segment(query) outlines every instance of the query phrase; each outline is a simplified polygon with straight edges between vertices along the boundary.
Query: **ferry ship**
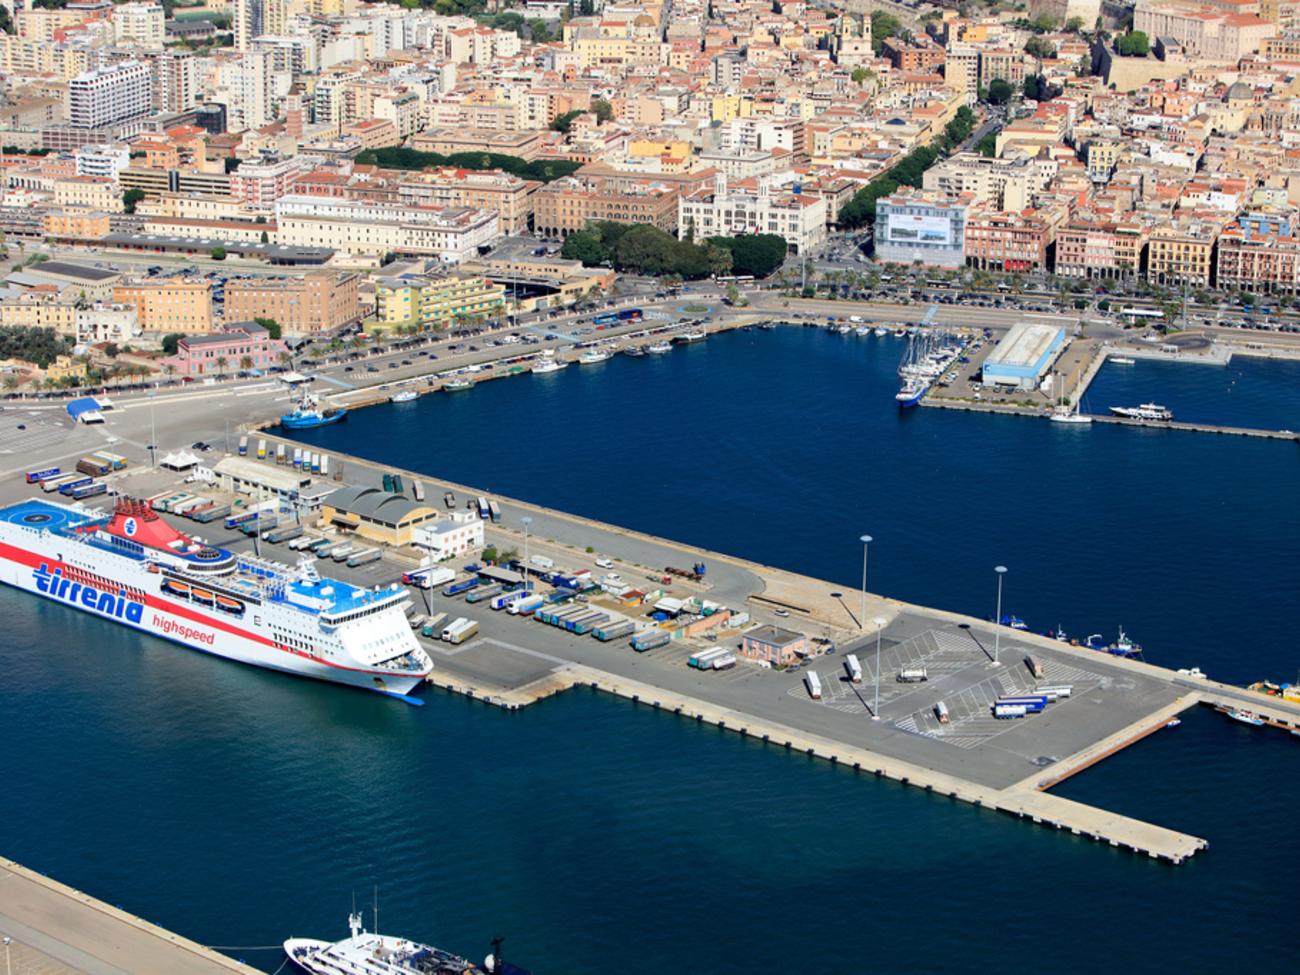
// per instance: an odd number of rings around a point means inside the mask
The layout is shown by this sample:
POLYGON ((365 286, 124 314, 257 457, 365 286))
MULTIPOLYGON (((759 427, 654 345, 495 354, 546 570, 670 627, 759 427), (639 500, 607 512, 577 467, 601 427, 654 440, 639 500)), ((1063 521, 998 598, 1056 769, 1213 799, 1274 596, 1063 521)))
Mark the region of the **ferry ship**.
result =
POLYGON ((451 975, 528 975, 527 971, 504 961, 500 953, 500 938, 493 943, 494 952, 486 960, 482 968, 467 960, 440 949, 415 942, 365 931, 360 914, 354 911, 349 917, 350 937, 337 942, 292 937, 283 944, 285 953, 298 969, 311 975, 451 975))
POLYGON ((1110 412, 1117 416, 1131 419, 1166 422, 1173 419, 1173 412, 1166 407, 1153 403, 1144 403, 1137 407, 1110 407, 1110 412))
POLYGON ((304 557, 296 568, 207 545, 173 528, 143 501, 120 497, 111 515, 77 504, 66 505, 35 499, 0 508, 0 582, 187 647, 248 664, 374 691, 417 703, 409 694, 431 673, 432 662, 413 637, 403 615, 409 599, 401 586, 367 589, 316 575, 312 558, 304 557))
POLYGON ((318 397, 307 393, 291 412, 281 416, 280 423, 288 429, 300 429, 316 427, 331 424, 343 420, 347 414, 347 410, 342 408, 320 408, 318 397))

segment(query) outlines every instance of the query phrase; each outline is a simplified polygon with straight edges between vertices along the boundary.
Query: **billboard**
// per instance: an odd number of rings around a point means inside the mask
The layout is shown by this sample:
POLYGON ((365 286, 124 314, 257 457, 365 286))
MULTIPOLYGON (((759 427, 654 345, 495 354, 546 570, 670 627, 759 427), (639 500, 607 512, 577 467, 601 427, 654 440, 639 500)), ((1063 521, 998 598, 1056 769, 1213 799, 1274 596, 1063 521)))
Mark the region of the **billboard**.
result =
POLYGON ((945 217, 926 216, 892 213, 888 217, 888 242, 898 244, 924 244, 934 246, 948 246, 952 244, 951 221, 945 217))

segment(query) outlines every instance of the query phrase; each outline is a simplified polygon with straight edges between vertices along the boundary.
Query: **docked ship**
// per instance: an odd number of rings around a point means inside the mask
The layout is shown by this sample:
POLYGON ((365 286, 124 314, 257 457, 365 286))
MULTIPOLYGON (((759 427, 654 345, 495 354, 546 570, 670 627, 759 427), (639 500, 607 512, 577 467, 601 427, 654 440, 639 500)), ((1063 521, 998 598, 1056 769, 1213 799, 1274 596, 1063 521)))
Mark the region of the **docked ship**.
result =
POLYGON ((407 389, 396 392, 390 396, 390 402, 395 403, 402 403, 414 401, 418 398, 418 393, 414 390, 410 389, 407 389))
POLYGON ((1172 411, 1165 407, 1154 403, 1145 403, 1135 407, 1110 407, 1110 412, 1114 415, 1130 419, 1165 422, 1172 421, 1173 417, 1172 411))
POLYGON ((527 971, 504 961, 500 956, 500 938, 493 943, 494 950, 481 968, 468 960, 443 950, 407 940, 364 931, 360 914, 353 912, 349 917, 350 937, 337 942, 298 938, 286 939, 283 947, 287 956, 301 971, 315 975, 447 975, 530 975, 527 971))
POLYGON ((409 600, 402 586, 368 589, 317 575, 312 558, 304 557, 296 568, 215 547, 186 536, 165 521, 143 501, 120 497, 111 515, 78 504, 65 505, 34 499, 0 508, 0 581, 13 587, 191 648, 248 664, 387 694, 419 703, 408 696, 432 671, 432 662, 409 631, 404 613, 409 600))
POLYGON ((580 365, 585 365, 596 364, 607 361, 611 358, 611 353, 602 349, 590 349, 582 354, 578 360, 580 365))
POLYGON ((929 383, 917 376, 905 376, 899 391, 896 395, 896 399, 901 408, 910 408, 918 405, 920 401, 929 388, 929 383))
POLYGON ((657 355, 671 352, 673 346, 667 341, 662 340, 646 346, 646 352, 657 355))
POLYGON ((473 380, 462 378, 457 378, 444 383, 441 388, 445 391, 451 392, 466 391, 472 389, 475 384, 473 380))
POLYGON ((531 372, 535 374, 544 374, 557 372, 566 367, 568 363, 557 360, 552 352, 548 350, 541 353, 534 362, 531 368, 531 372))
POLYGON ((705 340, 707 336, 706 332, 702 330, 685 331, 676 337, 676 341, 680 344, 689 344, 705 340))
POLYGON ((312 394, 305 394, 292 411, 281 416, 280 421, 283 426, 289 429, 299 429, 316 427, 331 424, 343 420, 347 414, 347 409, 333 407, 321 409, 319 398, 312 394))
POLYGON ((898 370, 902 385, 895 397, 901 408, 915 407, 919 403, 934 382, 950 367, 960 354, 962 345, 960 341, 941 332, 937 333, 922 328, 912 332, 898 370))

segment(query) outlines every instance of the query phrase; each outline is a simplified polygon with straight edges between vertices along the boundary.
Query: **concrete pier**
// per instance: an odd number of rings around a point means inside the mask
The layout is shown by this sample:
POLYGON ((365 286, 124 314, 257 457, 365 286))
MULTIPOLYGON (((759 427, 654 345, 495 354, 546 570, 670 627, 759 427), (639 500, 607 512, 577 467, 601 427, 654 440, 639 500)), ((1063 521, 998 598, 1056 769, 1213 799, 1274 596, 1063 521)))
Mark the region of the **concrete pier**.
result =
POLYGON ((216 975, 251 972, 250 968, 212 950, 37 873, 0 856, 0 933, 12 939, 10 961, 14 972, 99 975, 216 975))

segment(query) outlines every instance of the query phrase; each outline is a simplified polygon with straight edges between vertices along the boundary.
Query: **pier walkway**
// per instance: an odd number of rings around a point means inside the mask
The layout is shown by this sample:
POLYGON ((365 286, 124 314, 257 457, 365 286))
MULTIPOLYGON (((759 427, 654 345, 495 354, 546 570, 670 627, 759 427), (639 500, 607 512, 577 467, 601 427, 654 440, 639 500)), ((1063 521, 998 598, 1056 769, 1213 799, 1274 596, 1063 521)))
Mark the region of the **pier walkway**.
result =
POLYGON ((0 933, 14 940, 10 948, 13 971, 58 975, 77 973, 92 975, 219 975, 223 973, 249 973, 251 969, 227 957, 8 860, 0 856, 0 933))

